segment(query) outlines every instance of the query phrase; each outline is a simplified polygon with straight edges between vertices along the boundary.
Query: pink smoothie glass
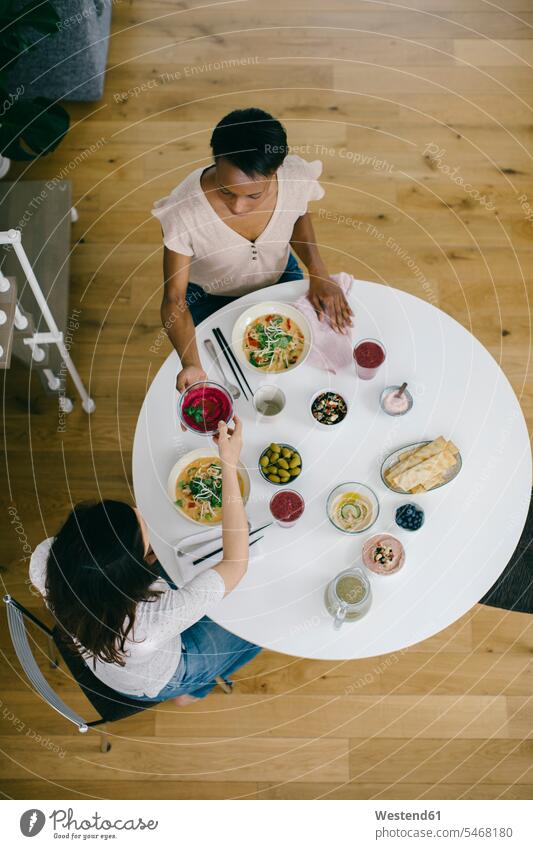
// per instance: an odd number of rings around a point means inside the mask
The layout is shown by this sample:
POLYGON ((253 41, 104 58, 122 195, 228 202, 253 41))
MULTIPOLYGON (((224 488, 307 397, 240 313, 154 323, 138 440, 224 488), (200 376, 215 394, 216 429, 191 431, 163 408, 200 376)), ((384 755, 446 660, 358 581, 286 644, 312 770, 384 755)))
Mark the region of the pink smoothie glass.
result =
POLYGON ((386 357, 386 351, 382 343, 375 339, 362 339, 355 345, 353 353, 354 360, 357 373, 360 379, 367 380, 374 378, 386 357))

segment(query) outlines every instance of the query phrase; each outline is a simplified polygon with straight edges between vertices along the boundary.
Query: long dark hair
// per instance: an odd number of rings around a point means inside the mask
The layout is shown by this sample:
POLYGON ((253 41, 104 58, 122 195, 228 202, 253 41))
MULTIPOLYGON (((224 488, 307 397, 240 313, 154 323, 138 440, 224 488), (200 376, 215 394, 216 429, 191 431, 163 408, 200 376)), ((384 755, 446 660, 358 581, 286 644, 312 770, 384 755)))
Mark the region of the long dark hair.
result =
POLYGON ((126 639, 134 626, 136 609, 139 602, 155 600, 160 593, 149 589, 157 575, 153 567, 145 562, 142 536, 135 510, 125 503, 111 500, 104 500, 97 503, 81 503, 76 505, 53 541, 47 563, 46 590, 47 603, 61 627, 79 642, 88 654, 105 662, 125 665, 124 655, 126 639))

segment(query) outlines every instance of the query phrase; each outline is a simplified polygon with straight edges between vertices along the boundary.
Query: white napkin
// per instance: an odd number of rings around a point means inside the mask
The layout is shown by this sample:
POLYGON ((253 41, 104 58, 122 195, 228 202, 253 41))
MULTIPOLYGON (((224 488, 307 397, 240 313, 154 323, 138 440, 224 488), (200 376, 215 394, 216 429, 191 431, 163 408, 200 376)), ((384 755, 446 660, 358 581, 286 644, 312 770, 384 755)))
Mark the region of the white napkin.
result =
MULTIPOLYGON (((199 574, 217 564, 223 557, 224 552, 220 551, 195 566, 193 561, 222 547, 222 530, 221 525, 186 537, 175 543, 173 547, 176 561, 183 583, 186 583, 199 574)), ((249 558, 257 560, 262 556, 262 540, 251 546, 249 558)), ((252 542, 265 532, 262 531, 250 538, 252 542)))
MULTIPOLYGON (((319 322, 315 310, 305 294, 295 302, 295 306, 308 318, 313 332, 313 345, 308 358, 308 364, 334 373, 350 365, 352 361, 352 346, 351 333, 340 334, 332 329, 329 319, 319 322)), ((345 295, 349 296, 355 279, 345 271, 340 273, 332 275, 332 279, 341 287, 345 295)))

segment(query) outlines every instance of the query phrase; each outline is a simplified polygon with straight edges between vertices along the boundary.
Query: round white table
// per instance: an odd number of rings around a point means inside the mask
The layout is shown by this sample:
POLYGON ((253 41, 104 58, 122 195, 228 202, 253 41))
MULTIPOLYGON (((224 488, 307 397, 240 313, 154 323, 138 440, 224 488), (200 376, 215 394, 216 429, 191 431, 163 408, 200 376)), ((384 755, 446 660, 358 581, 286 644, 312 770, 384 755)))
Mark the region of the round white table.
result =
MULTIPOLYGON (((249 571, 239 586, 210 615, 217 623, 245 639, 280 652, 317 659, 359 658, 389 653, 428 638, 454 622, 484 595, 507 565, 525 524, 531 491, 531 459, 527 429, 519 403, 505 375, 485 348, 455 320, 426 302, 401 291, 371 282, 356 281, 349 297, 356 316, 353 338, 376 337, 385 344, 388 358, 373 381, 357 380, 353 365, 334 376, 305 364, 290 373, 266 378, 279 383, 288 398, 285 410, 273 424, 258 423, 251 403, 240 397, 235 406, 244 423, 245 439, 242 458, 251 475, 252 489, 247 511, 253 528, 269 520, 268 501, 277 488, 262 479, 257 468, 259 453, 272 440, 296 445, 303 458, 302 474, 294 485, 307 502, 303 516, 292 529, 268 527, 263 540, 252 547, 249 571), (371 575, 373 607, 365 617, 335 631, 323 603, 325 586, 336 573, 359 561, 364 539, 386 530, 401 538, 406 550, 406 565, 397 575, 371 575), (380 480, 381 459, 400 446, 441 435, 453 440, 461 451, 464 466, 458 477, 445 487, 414 497, 391 493, 380 480), (326 496, 337 483, 351 480, 370 484, 381 502, 379 520, 369 532, 354 536, 344 535, 333 527, 325 513, 326 496), (350 413, 343 424, 326 431, 315 426, 309 412, 309 397, 322 386, 338 390, 350 401, 350 413), (407 380, 415 401, 412 411, 404 417, 390 418, 379 409, 379 394, 385 386, 407 380), (409 500, 415 500, 425 509, 425 525, 417 532, 402 531, 394 523, 395 508, 409 500)), ((211 440, 178 429, 175 381, 180 361, 173 351, 155 376, 141 409, 134 440, 133 479, 137 504, 149 526, 153 549, 170 576, 181 581, 172 544, 199 529, 178 514, 166 493, 167 475, 178 457, 196 447, 212 448, 211 440)), ((293 302, 308 285, 300 281, 258 291, 224 308, 197 328, 198 346, 209 377, 218 378, 205 355, 203 342, 213 326, 220 326, 229 341, 233 324, 246 302, 272 299, 293 302)), ((255 389, 265 378, 246 369, 249 384, 255 389)), ((225 372, 233 379, 222 357, 225 372)))

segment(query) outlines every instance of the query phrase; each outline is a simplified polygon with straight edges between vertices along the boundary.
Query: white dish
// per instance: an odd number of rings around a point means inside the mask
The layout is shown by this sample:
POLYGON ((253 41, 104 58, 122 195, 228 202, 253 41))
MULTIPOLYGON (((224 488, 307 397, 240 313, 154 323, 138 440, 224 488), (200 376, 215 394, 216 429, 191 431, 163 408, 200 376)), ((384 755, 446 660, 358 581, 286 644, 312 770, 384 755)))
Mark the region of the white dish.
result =
MULTIPOLYGON (((171 469, 167 482, 167 494, 175 508, 183 517, 193 524, 198 525, 204 528, 213 527, 221 524, 221 522, 200 522, 190 517, 176 505, 176 483, 179 476, 184 469, 195 460, 206 457, 218 457, 217 451, 210 449, 203 449, 196 449, 189 452, 179 459, 171 469)), ((249 475, 245 467, 239 462, 237 467, 244 486, 243 501, 245 505, 249 499, 251 485, 249 475)))
POLYGON ((239 316, 234 325, 232 333, 232 348, 238 360, 250 370, 257 374, 283 374, 291 371, 303 364, 308 357, 312 344, 312 332, 311 327, 305 315, 291 304, 272 301, 267 301, 256 304, 250 304, 239 316), (243 350, 243 340, 248 326, 262 315, 277 313, 287 317, 296 323, 302 331, 304 338, 304 346, 302 354, 297 362, 283 371, 267 371, 251 365, 243 350))
MULTIPOLYGON (((380 472, 382 481, 387 488, 391 491, 399 494, 412 496, 414 493, 395 488, 388 483, 385 477, 385 472, 394 465, 398 461, 401 454, 411 449, 417 449, 429 444, 432 440, 426 440, 406 445, 394 451, 386 457, 381 466, 380 472)), ((457 455, 456 464, 447 471, 442 482, 428 490, 416 493, 416 497, 440 488, 455 479, 461 470, 462 466, 462 458, 460 452, 457 455)))

